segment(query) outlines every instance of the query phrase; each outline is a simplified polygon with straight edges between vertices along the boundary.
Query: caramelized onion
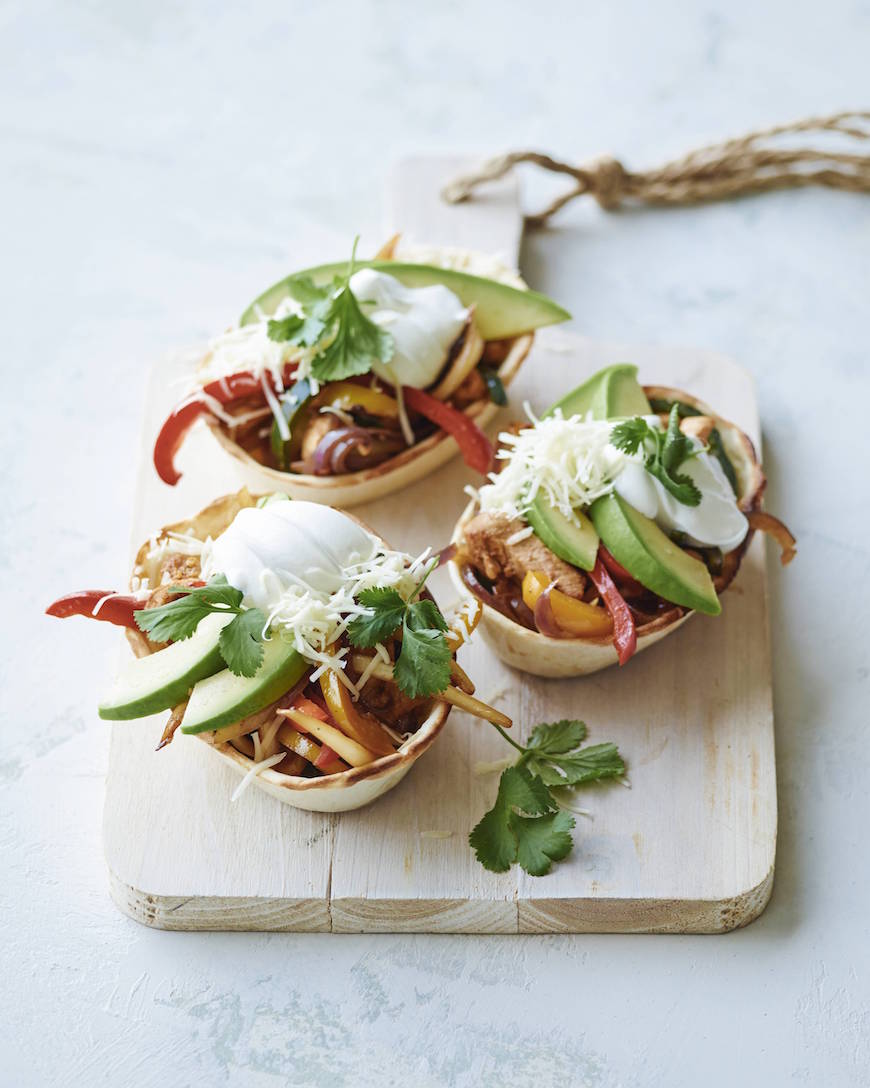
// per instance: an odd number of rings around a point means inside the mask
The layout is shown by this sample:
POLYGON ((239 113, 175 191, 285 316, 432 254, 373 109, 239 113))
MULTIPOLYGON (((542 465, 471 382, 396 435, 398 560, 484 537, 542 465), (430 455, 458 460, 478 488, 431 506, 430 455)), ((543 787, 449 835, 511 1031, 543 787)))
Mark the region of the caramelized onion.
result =
POLYGON ((542 592, 535 603, 533 613, 535 625, 540 633, 551 638, 560 638, 565 637, 565 632, 559 627, 554 615, 549 595, 554 587, 552 583, 542 592))
POLYGON ((781 548, 781 564, 785 566, 792 561, 796 554, 796 539, 783 522, 767 512, 753 511, 746 514, 751 529, 770 534, 774 538, 781 548))
POLYGON ((462 580, 476 597, 485 604, 517 623, 534 631, 535 627, 531 610, 520 601, 518 606, 518 599, 517 595, 508 596, 488 590, 472 567, 462 564, 462 580))
POLYGON ((384 460, 401 449, 404 444, 401 436, 388 430, 353 426, 333 428, 323 436, 315 449, 309 462, 303 463, 303 470, 319 476, 330 475, 339 475, 369 467, 384 460))

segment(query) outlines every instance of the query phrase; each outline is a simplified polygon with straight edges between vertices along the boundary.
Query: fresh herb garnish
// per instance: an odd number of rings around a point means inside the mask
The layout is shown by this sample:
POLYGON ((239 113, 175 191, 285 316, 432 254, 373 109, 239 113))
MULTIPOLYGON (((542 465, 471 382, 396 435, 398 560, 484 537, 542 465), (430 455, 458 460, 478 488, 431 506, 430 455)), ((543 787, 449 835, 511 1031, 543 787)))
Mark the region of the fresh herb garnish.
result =
POLYGON ((349 640, 356 647, 369 648, 383 642, 401 630, 401 650, 393 668, 393 675, 399 689, 410 698, 425 697, 442 692, 449 685, 451 653, 445 634, 449 626, 435 603, 431 599, 415 600, 436 563, 429 565, 407 601, 395 589, 377 588, 362 590, 357 597, 358 603, 367 609, 367 613, 356 617, 347 628, 349 640))
MULTIPOLYGON (((725 450, 721 435, 718 429, 714 427, 707 438, 710 453, 718 460, 736 496, 738 492, 738 482, 733 465, 725 450)), ((701 410, 682 401, 674 401, 664 398, 650 398, 650 405, 653 411, 658 414, 670 412, 676 406, 680 418, 696 417, 704 414, 701 410)))
POLYGON ((696 454, 691 439, 680 431, 678 404, 673 404, 670 411, 667 429, 663 431, 652 427, 640 416, 618 423, 611 432, 610 441, 613 446, 631 455, 642 452, 645 458, 645 468, 652 475, 680 502, 688 506, 697 506, 701 501, 701 492, 690 476, 678 471, 681 465, 696 454))
POLYGON ((357 236, 345 276, 336 278, 329 287, 319 288, 310 278, 300 277, 294 281, 294 295, 303 312, 268 322, 268 336, 273 340, 317 349, 311 364, 311 376, 319 382, 329 382, 367 373, 375 362, 388 363, 394 354, 394 341, 392 335, 378 326, 365 315, 350 286, 356 260, 357 236))
POLYGON ((532 876, 542 876, 549 872, 552 862, 564 859, 573 847, 571 832, 575 825, 574 817, 561 808, 553 790, 624 776, 625 765, 615 745, 609 743, 579 747, 587 734, 586 724, 575 719, 537 725, 526 746, 518 745, 498 726, 494 726, 520 754, 515 764, 502 772, 495 804, 470 833, 469 842, 483 866, 492 872, 505 872, 516 862, 532 876))
POLYGON ((228 584, 224 575, 218 574, 203 587, 170 586, 168 592, 176 597, 164 605, 134 612, 134 617, 139 628, 156 642, 182 641, 192 636, 201 620, 211 613, 234 613, 236 617, 221 630, 219 638, 219 650, 228 668, 236 675, 250 677, 255 675, 263 659, 263 631, 267 623, 266 616, 257 608, 245 609, 241 608, 242 592, 228 584))

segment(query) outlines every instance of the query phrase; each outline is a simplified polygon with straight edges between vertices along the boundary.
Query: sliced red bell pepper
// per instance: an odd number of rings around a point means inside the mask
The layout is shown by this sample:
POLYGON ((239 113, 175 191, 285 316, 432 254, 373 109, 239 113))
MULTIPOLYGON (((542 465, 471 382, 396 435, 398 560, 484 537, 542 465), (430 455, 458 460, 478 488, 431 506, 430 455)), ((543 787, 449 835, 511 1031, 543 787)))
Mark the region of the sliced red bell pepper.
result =
POLYGON ((340 758, 337 753, 326 744, 322 744, 320 752, 314 761, 314 766, 320 769, 331 766, 334 762, 340 758))
POLYGON ((105 590, 84 590, 65 595, 48 606, 46 614, 60 619, 79 615, 133 629, 138 630, 133 613, 143 607, 142 600, 134 596, 118 594, 105 590))
POLYGON ((621 591, 632 596, 636 596, 646 592, 645 587, 632 576, 612 555, 604 546, 600 543, 598 554, 601 561, 613 577, 619 580, 621 591))
POLYGON ((406 405, 412 410, 422 415, 452 436, 456 441, 467 465, 484 475, 490 470, 494 455, 493 447, 488 438, 467 414, 415 387, 403 386, 402 389, 406 405))
MULTIPOLYGON (((209 382, 202 388, 203 400, 189 399, 173 410, 162 426, 155 442, 153 457, 155 468, 161 480, 173 487, 181 477, 174 464, 175 456, 194 422, 202 415, 210 413, 207 398, 211 398, 222 405, 228 405, 245 397, 259 394, 265 396, 260 377, 247 370, 209 382)), ((282 376, 282 383, 286 387, 296 370, 296 363, 286 363, 282 376)), ((278 392, 273 380, 269 377, 273 390, 278 392)))
POLYGON ((301 696, 293 704, 294 709, 325 722, 332 722, 326 710, 317 703, 307 697, 301 696))
POLYGON ((613 639, 620 665, 624 665, 635 653, 637 645, 636 626, 630 609, 610 576, 599 555, 594 568, 589 575, 613 620, 613 639))

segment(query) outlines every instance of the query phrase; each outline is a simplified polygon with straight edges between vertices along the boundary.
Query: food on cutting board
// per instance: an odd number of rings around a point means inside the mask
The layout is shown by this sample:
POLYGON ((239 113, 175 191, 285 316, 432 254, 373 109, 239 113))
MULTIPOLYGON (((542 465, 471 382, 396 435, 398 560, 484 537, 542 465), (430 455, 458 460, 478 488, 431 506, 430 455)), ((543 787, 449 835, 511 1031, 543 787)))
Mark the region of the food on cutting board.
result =
POLYGON ((277 494, 257 499, 244 490, 217 500, 193 518, 161 530, 138 550, 129 594, 87 590, 62 597, 46 610, 53 617, 86 616, 124 626, 136 657, 123 668, 98 708, 101 718, 123 721, 171 711, 158 747, 169 745, 176 731, 199 736, 244 776, 242 786, 254 783, 288 804, 321 811, 338 811, 364 805, 397 783, 443 728, 451 705, 506 728, 511 720, 474 697, 474 685, 455 660, 456 652, 474 629, 482 609, 468 601, 449 622, 424 586, 437 561, 428 550, 417 557, 395 550, 360 522, 341 511, 277 494))
POLYGON ((203 418, 219 445, 208 456, 232 455, 251 486, 285 491, 293 497, 349 506, 389 493, 431 472, 459 450, 470 467, 484 474, 491 468, 492 446, 481 428, 506 400, 505 388, 527 356, 535 329, 567 319, 569 315, 551 299, 526 289, 519 277, 493 259, 453 250, 401 251, 395 238, 372 260, 351 260, 298 271, 265 291, 244 312, 238 325, 213 339, 203 353, 188 392, 164 423, 154 445, 154 463, 161 480, 173 486, 181 476, 175 458, 192 425, 203 418))
POLYGON ((528 419, 499 435, 498 468, 473 496, 454 533, 450 575, 467 600, 483 603, 482 631, 489 644, 509 665, 542 676, 582 675, 628 659, 676 629, 695 611, 717 616, 721 609, 720 596, 734 580, 754 531, 770 532, 781 545, 784 565, 795 556, 795 539, 780 521, 760 509, 765 479, 750 438, 693 395, 672 388, 640 385, 633 365, 614 365, 595 374, 537 419, 527 407, 528 419))

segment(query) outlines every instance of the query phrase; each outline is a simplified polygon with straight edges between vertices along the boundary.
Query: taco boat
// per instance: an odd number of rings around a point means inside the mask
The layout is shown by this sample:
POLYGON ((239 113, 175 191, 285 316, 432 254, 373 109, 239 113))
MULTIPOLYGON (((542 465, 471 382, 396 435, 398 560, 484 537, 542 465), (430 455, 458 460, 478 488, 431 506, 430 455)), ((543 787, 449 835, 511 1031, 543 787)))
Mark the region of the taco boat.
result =
POLYGON ((170 710, 158 749, 171 742, 176 731, 197 736, 243 777, 242 787, 253 784, 291 806, 319 811, 341 811, 363 806, 396 785, 442 730, 452 705, 505 725, 510 719, 473 698, 474 686, 455 661, 455 653, 476 625, 480 609, 465 607, 448 623, 422 584, 436 560, 399 553, 351 516, 324 506, 273 496, 257 500, 246 490, 218 499, 190 520, 167 526, 138 549, 129 594, 87 591, 61 597, 46 610, 55 617, 82 615, 124 626, 135 657, 121 672, 100 707, 100 717, 124 721, 170 710))
POLYGON ((232 456, 247 485, 261 491, 280 489, 294 497, 346 507, 377 498, 424 477, 460 451, 469 465, 484 474, 489 469, 493 449, 482 429, 506 400, 505 390, 526 357, 536 328, 566 319, 569 315, 549 299, 528 290, 518 277, 492 260, 453 250, 397 251, 393 240, 374 260, 320 266, 290 275, 264 292, 245 310, 238 325, 212 340, 200 360, 188 393, 165 421, 154 444, 154 465, 162 481, 174 486, 180 476, 175 457, 192 425, 202 417, 215 441, 214 457, 232 456))
POLYGON ((508 665, 541 676, 578 676, 623 663, 680 627, 695 610, 714 616, 721 611, 720 596, 734 580, 755 530, 771 532, 782 547, 783 564, 794 558, 796 542, 782 523, 760 509, 766 480, 752 443, 742 431, 688 392, 661 386, 639 386, 634 366, 616 365, 599 372, 544 413, 501 434, 496 471, 468 505, 452 534, 450 576, 463 597, 483 604, 481 627, 485 640, 508 665))

